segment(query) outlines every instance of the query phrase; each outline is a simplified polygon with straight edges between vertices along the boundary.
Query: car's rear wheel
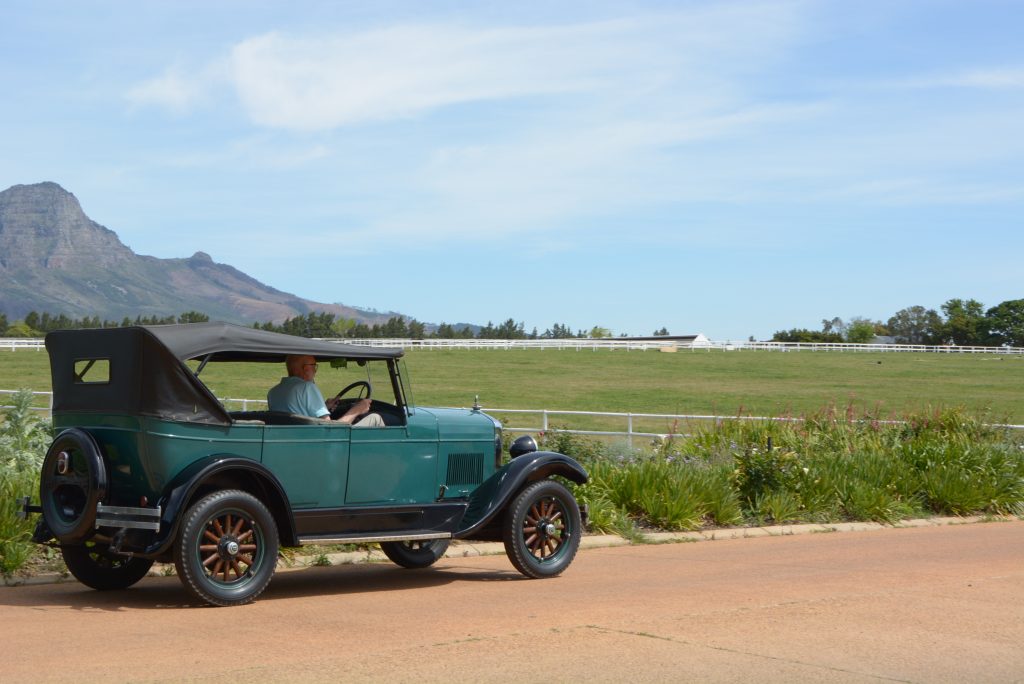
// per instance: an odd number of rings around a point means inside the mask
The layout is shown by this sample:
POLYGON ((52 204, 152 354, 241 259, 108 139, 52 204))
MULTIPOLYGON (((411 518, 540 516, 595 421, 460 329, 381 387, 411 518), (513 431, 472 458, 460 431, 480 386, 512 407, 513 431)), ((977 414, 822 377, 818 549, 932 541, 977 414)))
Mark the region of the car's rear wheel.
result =
POLYGON ((154 561, 150 559, 120 555, 111 552, 108 544, 90 541, 79 545, 62 545, 61 550, 65 564, 73 576, 83 584, 97 590, 113 590, 124 589, 133 585, 146 576, 154 561))
POLYGON ((582 532, 582 523, 579 507, 573 495, 560 483, 550 480, 543 480, 530 485, 520 492, 506 511, 503 534, 506 553, 513 564, 522 574, 532 578, 544 578, 558 575, 570 565, 578 549, 582 532))
POLYGON ((236 490, 222 490, 208 495, 191 506, 182 523, 175 552, 175 565, 182 583, 194 596, 213 605, 232 606, 251 602, 267 587, 274 573, 278 550, 278 531, 272 515, 263 503, 249 493, 236 490))
POLYGON ((392 561, 402 567, 412 569, 419 569, 428 567, 432 565, 443 556, 450 543, 449 539, 435 539, 394 542, 381 542, 380 546, 385 555, 392 561))

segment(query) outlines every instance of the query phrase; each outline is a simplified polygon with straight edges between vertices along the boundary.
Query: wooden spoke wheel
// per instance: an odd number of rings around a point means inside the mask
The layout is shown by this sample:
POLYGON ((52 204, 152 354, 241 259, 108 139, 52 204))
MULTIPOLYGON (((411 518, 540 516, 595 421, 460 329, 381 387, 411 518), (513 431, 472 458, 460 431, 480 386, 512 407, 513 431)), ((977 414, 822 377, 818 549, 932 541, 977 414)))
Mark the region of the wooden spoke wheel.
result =
POLYGON ((582 532, 582 524, 578 504, 570 492, 560 483, 550 480, 542 480, 528 486, 515 498, 507 511, 503 533, 506 552, 515 567, 526 576, 536 578, 555 576, 564 571, 571 563, 578 549, 582 532))
POLYGON ((212 604, 222 606, 239 605, 253 601, 268 585, 275 569, 278 546, 277 529, 272 516, 262 502, 244 491, 223 490, 206 496, 190 508, 180 531, 174 561, 184 586, 198 598, 212 604))
POLYGON ((524 542, 530 553, 539 561, 543 562, 555 557, 567 539, 565 524, 566 513, 560 501, 552 495, 534 502, 527 512, 523 530, 524 542))

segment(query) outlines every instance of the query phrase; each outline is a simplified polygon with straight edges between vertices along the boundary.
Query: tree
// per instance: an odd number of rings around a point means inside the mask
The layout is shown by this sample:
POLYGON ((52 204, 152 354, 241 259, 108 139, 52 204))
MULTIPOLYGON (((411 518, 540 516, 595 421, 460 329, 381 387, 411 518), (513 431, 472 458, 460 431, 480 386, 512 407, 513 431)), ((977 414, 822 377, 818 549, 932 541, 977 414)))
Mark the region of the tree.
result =
POLYGON ((841 336, 845 333, 845 326, 843 320, 837 316, 831 319, 822 319, 822 332, 826 334, 837 334, 841 336))
POLYGON ((331 326, 331 330, 334 337, 341 338, 347 337, 350 330, 355 326, 356 320, 343 317, 337 317, 331 326))
POLYGON ((425 328, 424 324, 414 319, 413 319, 408 322, 407 329, 407 334, 410 339, 417 339, 422 340, 425 336, 425 328))
POLYGON ((863 344, 872 342, 876 335, 875 331, 876 323, 868 319, 855 316, 845 328, 846 342, 863 344))
POLYGON ((670 335, 669 330, 665 327, 660 328, 662 329, 656 330, 651 334, 654 336, 666 336, 670 335))
POLYGON ((951 342, 958 345, 981 345, 985 344, 989 336, 983 304, 973 299, 964 300, 960 299, 950 299, 940 307, 947 318, 941 326, 938 338, 944 342, 951 342))
POLYGON ((0 335, 4 335, 8 327, 8 321, 7 317, 5 313, 0 313, 0 335))
POLYGON ((1024 347, 1024 299, 1005 301, 996 306, 989 309, 986 313, 986 321, 990 334, 990 340, 998 344, 1019 347, 1024 347))
POLYGON ((387 322, 380 328, 380 337, 392 339, 404 338, 408 337, 408 330, 406 322, 401 316, 394 316, 389 318, 387 322))
POLYGON ((346 337, 352 339, 366 339, 371 337, 372 333, 370 327, 363 323, 357 323, 346 330, 346 337))
POLYGON ((525 339, 526 336, 523 322, 516 323, 513 318, 509 318, 495 330, 495 337, 498 339, 525 339))
POLYGON ((6 336, 11 337, 26 338, 39 337, 40 335, 38 331, 30 327, 23 321, 15 321, 14 323, 8 326, 5 332, 6 336))
POLYGON ((592 339, 608 338, 612 336, 612 332, 610 329, 599 326, 594 326, 589 332, 588 336, 592 339))
POLYGON ((178 324, 195 323, 200 323, 209 322, 209 316, 203 313, 195 311, 188 311, 179 315, 178 320, 178 324))
POLYGON ((565 339, 574 337, 574 336, 569 326, 557 323, 552 326, 553 327, 546 330, 541 335, 542 338, 549 339, 565 339))
POLYGON ((942 325, 942 320, 936 311, 916 305, 900 310, 888 320, 887 325, 890 333, 898 343, 907 344, 927 344, 936 341, 942 325))
POLYGON ((834 332, 812 331, 813 330, 793 328, 789 330, 775 332, 771 341, 788 342, 824 342, 831 343, 844 341, 842 335, 834 332))

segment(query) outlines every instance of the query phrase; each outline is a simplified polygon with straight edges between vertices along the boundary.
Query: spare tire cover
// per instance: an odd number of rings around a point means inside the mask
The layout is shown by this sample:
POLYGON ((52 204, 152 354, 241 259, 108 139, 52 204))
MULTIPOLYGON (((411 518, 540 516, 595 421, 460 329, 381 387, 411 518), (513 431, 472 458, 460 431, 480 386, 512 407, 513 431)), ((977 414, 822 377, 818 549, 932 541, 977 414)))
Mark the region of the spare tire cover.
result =
POLYGON ((89 433, 76 427, 61 432, 52 443, 44 459, 40 481, 40 499, 44 520, 57 539, 63 543, 78 542, 88 537, 94 530, 97 504, 105 497, 107 489, 107 473, 100 447, 89 433))

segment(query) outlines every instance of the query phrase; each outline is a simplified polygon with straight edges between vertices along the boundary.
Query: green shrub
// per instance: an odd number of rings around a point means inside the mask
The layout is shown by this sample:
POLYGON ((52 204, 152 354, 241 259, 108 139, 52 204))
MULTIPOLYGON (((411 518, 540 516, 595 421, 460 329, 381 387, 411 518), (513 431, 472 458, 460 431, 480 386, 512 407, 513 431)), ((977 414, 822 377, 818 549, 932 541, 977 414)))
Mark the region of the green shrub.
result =
POLYGON ((1024 515, 1024 434, 990 426, 958 409, 915 414, 898 421, 875 414, 856 415, 849 406, 843 411, 830 406, 800 422, 789 419, 765 421, 735 419, 689 427, 690 436, 656 443, 646 451, 607 447, 597 440, 562 433, 546 436, 545 448, 577 457, 591 473, 591 483, 577 490, 582 499, 592 503, 592 528, 613 532, 626 526, 624 519, 638 525, 672 530, 766 522, 836 522, 846 520, 869 520, 887 523, 931 513, 962 515, 975 513, 1024 515))
POLYGON ((756 508, 756 502, 767 495, 782 492, 792 492, 798 490, 804 466, 796 452, 748 445, 743 451, 735 456, 734 485, 743 503, 756 508))
POLYGON ((22 390, 13 396, 13 408, 7 410, 0 425, 0 573, 8 575, 23 567, 37 547, 29 541, 34 525, 34 521, 16 518, 17 499, 27 495, 37 498, 40 466, 50 440, 49 426, 32 411, 32 393, 28 390, 22 390))
POLYGON ((792 492, 784 490, 766 492, 756 498, 753 509, 756 521, 763 523, 768 522, 779 524, 789 522, 795 522, 802 519, 801 511, 802 505, 799 496, 792 492))

